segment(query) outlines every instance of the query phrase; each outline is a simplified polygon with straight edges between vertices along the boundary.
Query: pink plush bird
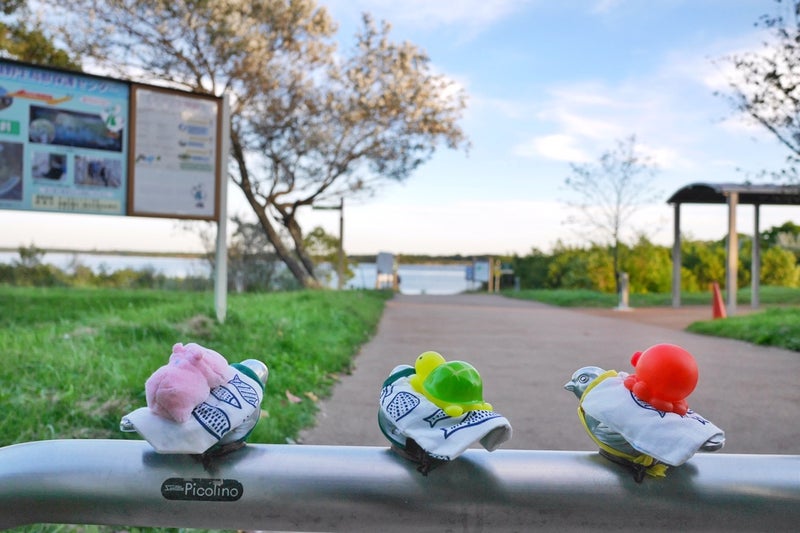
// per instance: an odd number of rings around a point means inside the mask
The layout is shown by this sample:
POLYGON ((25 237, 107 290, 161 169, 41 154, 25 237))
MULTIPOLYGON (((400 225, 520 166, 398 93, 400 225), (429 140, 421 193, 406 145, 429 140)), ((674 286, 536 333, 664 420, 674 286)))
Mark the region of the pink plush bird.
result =
POLYGON ((229 367, 225 358, 217 352, 194 343, 183 344, 179 342, 173 346, 168 364, 159 368, 146 380, 145 387, 147 405, 154 414, 182 423, 189 419, 194 408, 205 400, 212 389, 225 383, 229 367))

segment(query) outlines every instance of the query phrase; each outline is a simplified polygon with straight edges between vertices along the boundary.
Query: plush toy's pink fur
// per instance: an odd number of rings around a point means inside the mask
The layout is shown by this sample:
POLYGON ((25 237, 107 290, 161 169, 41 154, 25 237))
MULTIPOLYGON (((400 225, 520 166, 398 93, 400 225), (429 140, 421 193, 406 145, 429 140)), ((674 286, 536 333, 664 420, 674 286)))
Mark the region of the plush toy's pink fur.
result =
POLYGON ((224 383, 228 365, 226 359, 218 353, 194 343, 185 344, 178 343, 173 346, 168 364, 161 367, 152 374, 145 383, 146 401, 151 411, 160 416, 179 422, 185 422, 190 416, 193 409, 207 398, 211 389, 224 383))

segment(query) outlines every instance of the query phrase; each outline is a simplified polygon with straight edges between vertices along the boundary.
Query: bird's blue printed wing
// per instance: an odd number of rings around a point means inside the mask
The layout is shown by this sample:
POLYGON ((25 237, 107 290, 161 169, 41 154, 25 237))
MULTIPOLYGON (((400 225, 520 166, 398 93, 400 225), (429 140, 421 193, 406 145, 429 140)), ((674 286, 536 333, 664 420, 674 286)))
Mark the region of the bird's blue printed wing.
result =
POLYGON ((211 395, 219 400, 228 404, 236 408, 241 409, 241 404, 236 396, 229 390, 223 386, 219 386, 211 390, 211 395))
POLYGON ((480 410, 474 410, 468 412, 458 424, 444 428, 440 428, 443 433, 445 439, 447 439, 455 433, 461 430, 479 425, 502 416, 492 411, 480 410))
POLYGON ((420 399, 408 392, 400 391, 394 397, 386 407, 387 415, 396 422, 398 421, 413 411, 420 403, 420 399))
POLYGON ((430 427, 435 427, 437 423, 444 420, 449 420, 450 418, 442 409, 438 409, 430 415, 423 419, 430 424, 430 427))
POLYGON ((255 408, 259 408, 260 401, 258 393, 252 386, 240 379, 239 375, 237 373, 228 383, 234 386, 244 400, 255 408))

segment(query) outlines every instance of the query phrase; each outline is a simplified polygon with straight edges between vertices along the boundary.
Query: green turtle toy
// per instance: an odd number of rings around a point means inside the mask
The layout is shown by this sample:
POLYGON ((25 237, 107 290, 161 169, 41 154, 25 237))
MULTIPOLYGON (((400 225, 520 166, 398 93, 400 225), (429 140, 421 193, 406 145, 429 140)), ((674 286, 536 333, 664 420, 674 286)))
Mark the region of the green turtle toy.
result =
POLYGON ((468 411, 493 411, 492 405, 483 401, 483 391, 482 380, 478 372, 471 364, 461 361, 446 361, 444 357, 435 351, 428 351, 419 355, 415 363, 415 374, 409 377, 409 383, 416 391, 424 395, 427 399, 440 408, 450 417, 457 417, 468 411))
POLYGON ((483 400, 483 380, 471 364, 461 361, 446 361, 444 357, 435 351, 426 351, 417 357, 414 366, 403 364, 396 366, 382 385, 379 398, 378 425, 391 444, 391 448, 401 456, 419 464, 417 470, 424 475, 437 466, 457 458, 470 447, 479 444, 491 452, 513 436, 510 422, 483 400))

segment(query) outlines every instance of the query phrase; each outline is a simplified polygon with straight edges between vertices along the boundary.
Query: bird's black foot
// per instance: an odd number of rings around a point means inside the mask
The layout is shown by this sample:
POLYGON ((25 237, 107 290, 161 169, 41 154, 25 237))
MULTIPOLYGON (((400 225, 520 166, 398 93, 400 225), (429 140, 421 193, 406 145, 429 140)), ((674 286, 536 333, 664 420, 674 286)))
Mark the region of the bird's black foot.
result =
POLYGON ((623 466, 632 472, 634 480, 638 483, 642 482, 646 474, 647 467, 645 466, 614 455, 602 449, 599 450, 600 455, 615 463, 623 466))
POLYGON ((395 446, 391 447, 397 454, 418 464, 417 471, 426 477, 430 471, 447 461, 434 458, 422 449, 414 440, 410 438, 406 440, 406 445, 405 449, 395 446))
POLYGON ((247 443, 243 440, 222 444, 217 444, 213 446, 208 450, 202 454, 196 456, 207 471, 209 469, 214 459, 221 457, 238 450, 244 447, 247 443))

